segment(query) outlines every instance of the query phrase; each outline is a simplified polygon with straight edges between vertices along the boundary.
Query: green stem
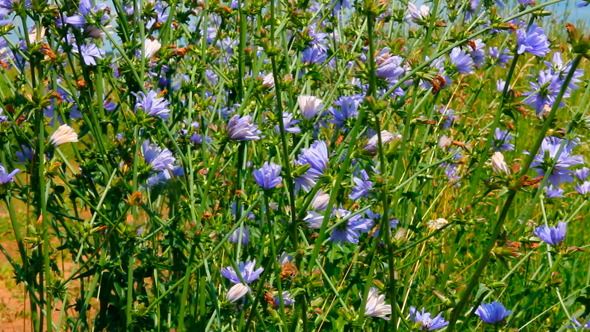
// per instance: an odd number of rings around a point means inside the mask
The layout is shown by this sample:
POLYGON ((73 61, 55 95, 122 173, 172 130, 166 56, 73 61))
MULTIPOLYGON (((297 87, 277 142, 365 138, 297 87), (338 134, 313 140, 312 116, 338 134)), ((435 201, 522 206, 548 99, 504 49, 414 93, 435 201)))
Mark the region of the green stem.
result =
MULTIPOLYGON (((265 214, 267 220, 267 226, 270 230, 270 234, 271 252, 273 259, 275 257, 273 267, 275 268, 275 272, 278 277, 281 273, 281 269, 276 258, 277 256, 275 233, 276 234, 275 228, 277 223, 272 221, 274 220, 270 216, 270 210, 268 194, 265 191, 264 196, 264 205, 266 213, 265 214)), ((280 277, 276 279, 277 285, 279 304, 280 313, 279 314, 281 318, 283 326, 286 326, 285 307, 284 303, 282 285, 280 277)))
MULTIPOLYGON (((391 243, 389 223, 389 199, 387 181, 385 181, 382 193, 382 206, 383 210, 380 228, 380 238, 384 238, 388 252, 388 265, 390 277, 389 297, 391 302, 395 305, 396 293, 396 287, 395 270, 393 258, 393 244, 391 243)), ((374 98, 376 97, 376 74, 375 61, 374 56, 375 52, 374 39, 374 22, 375 18, 371 11, 367 9, 368 36, 369 46, 368 63, 369 61, 369 95, 374 98)), ((363 318, 368 294, 371 286, 374 273, 374 266, 376 259, 376 250, 379 243, 379 239, 373 239, 374 243, 372 250, 369 274, 365 284, 359 316, 359 322, 363 318)), ((386 166, 386 161, 381 132, 381 125, 378 110, 373 110, 375 113, 375 123, 378 141, 378 149, 379 167, 381 174, 385 174, 386 166)), ((395 309, 392 313, 391 331, 397 331, 397 312, 395 309)), ((368 0, 366 6, 370 6, 371 0, 368 0)))
POLYGON ((496 129, 499 125, 505 104, 508 98, 508 90, 509 92, 512 77, 515 71, 519 56, 515 48, 513 61, 509 70, 502 94, 501 101, 495 115, 494 119, 487 136, 485 146, 479 159, 471 182, 470 191, 468 196, 468 201, 471 201, 478 187, 481 172, 489 155, 490 149, 496 129))
MULTIPOLYGON (((244 0, 238 0, 238 7, 239 31, 238 60, 239 58, 238 75, 238 100, 242 99, 244 95, 244 83, 243 83, 245 72, 245 61, 246 61, 244 52, 246 41, 247 19, 242 8, 245 4, 244 0)), ((271 1, 271 8, 273 5, 271 0, 271 1)))
POLYGON ((432 11, 425 40, 424 45, 425 48, 429 48, 433 30, 434 29, 435 21, 437 17, 438 10, 439 0, 434 0, 434 3, 432 11))
POLYGON ((189 283, 190 285, 191 267, 194 260, 196 245, 193 245, 191 248, 190 254, 185 273, 184 281, 183 285, 182 294, 180 300, 181 304, 179 313, 178 322, 178 331, 184 331, 185 329, 184 325, 184 321, 186 305, 186 301, 188 293, 189 283))
POLYGON ((26 249, 24 245, 22 237, 10 195, 5 198, 5 202, 8 208, 10 218, 13 231, 18 245, 22 263, 23 265, 23 271, 25 274, 25 278, 29 295, 31 311, 32 326, 36 327, 39 323, 39 317, 37 317, 37 301, 35 298, 34 293, 35 289, 34 278, 30 278, 31 274, 28 269, 29 261, 26 249))
POLYGON ((132 331, 133 319, 133 296, 134 274, 134 261, 135 245, 132 240, 130 244, 130 249, 128 265, 128 272, 126 302, 126 327, 127 331, 132 331))
POLYGON ((218 167, 221 158, 224 150, 227 145, 228 141, 223 141, 220 146, 217 154, 215 157, 212 167, 208 169, 208 172, 203 192, 202 201, 200 205, 198 215, 202 218, 204 211, 209 209, 208 196, 209 190, 218 167))
MULTIPOLYGON (((275 93, 277 101, 276 106, 276 118, 278 119, 282 149, 282 162, 288 189, 291 208, 291 223, 289 227, 289 231, 294 250, 298 248, 297 227, 295 201, 294 182, 291 170, 289 155, 288 140, 286 134, 283 118, 281 92, 280 88, 281 84, 275 54, 274 56, 274 49, 270 56, 274 81, 275 93)), ((270 30, 270 40, 275 41, 275 18, 275 8, 274 0, 270 0, 270 19, 271 23, 270 30)))
POLYGON ((51 274, 51 270, 49 253, 50 249, 50 240, 49 236, 50 226, 49 218, 46 212, 46 183, 44 175, 45 173, 45 139, 44 116, 42 109, 36 109, 38 143, 38 152, 37 156, 38 168, 37 189, 38 199, 37 204, 39 217, 41 220, 42 226, 43 248, 44 283, 40 284, 40 288, 42 288, 42 293, 47 297, 39 296, 41 301, 45 300, 45 310, 47 329, 52 330, 52 298, 48 291, 52 281, 51 274))

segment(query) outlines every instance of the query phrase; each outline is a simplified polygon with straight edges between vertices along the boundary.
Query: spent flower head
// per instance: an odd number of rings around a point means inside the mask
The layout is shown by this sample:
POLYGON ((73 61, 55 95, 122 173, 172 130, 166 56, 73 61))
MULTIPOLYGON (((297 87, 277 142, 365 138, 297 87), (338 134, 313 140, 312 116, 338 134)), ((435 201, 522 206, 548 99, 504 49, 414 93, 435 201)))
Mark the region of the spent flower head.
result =
POLYGON ((385 299, 385 295, 379 294, 379 290, 375 287, 371 287, 369 291, 365 307, 365 315, 367 316, 385 319, 386 320, 390 319, 389 315, 391 315, 392 309, 390 304, 386 304, 385 299))
POLYGON ((66 124, 62 124, 50 137, 50 143, 56 147, 66 143, 78 142, 78 136, 74 129, 66 124))
POLYGON ((323 103, 321 99, 317 97, 308 95, 300 95, 297 99, 298 105, 302 116, 306 119, 311 119, 318 114, 323 107, 323 103))

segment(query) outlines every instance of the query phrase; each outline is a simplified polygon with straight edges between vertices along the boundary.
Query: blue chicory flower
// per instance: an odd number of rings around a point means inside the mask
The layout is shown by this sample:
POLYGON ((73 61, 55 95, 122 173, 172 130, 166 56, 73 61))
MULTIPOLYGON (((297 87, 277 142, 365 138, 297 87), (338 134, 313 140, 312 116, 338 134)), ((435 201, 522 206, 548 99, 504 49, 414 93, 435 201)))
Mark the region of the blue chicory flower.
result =
POLYGON ((389 47, 384 47, 376 57, 375 60, 377 66, 375 70, 375 75, 378 77, 389 80, 393 80, 398 78, 403 75, 405 71, 402 65, 403 58, 399 56, 391 56, 389 47))
POLYGON ((455 182, 455 185, 460 185, 458 181, 461 179, 459 172, 458 166, 457 164, 449 163, 445 163, 441 164, 441 166, 445 167, 445 172, 444 172, 450 182, 455 182))
POLYGON ((510 133, 508 130, 503 130, 499 128, 496 128, 494 134, 494 139, 492 143, 495 152, 502 151, 510 151, 514 150, 514 144, 509 142, 510 141, 514 138, 510 133))
POLYGON ((475 40, 471 40, 469 44, 471 48, 472 46, 473 51, 469 53, 473 59, 474 62, 477 67, 482 67, 485 63, 486 59, 485 54, 485 46, 486 46, 481 39, 477 39, 475 40))
POLYGON ((507 311, 503 305, 499 302, 495 301, 489 304, 483 303, 477 308, 475 314, 484 322, 490 324, 495 324, 503 321, 506 317, 512 313, 512 311, 507 311))
POLYGON ((391 315, 391 305, 386 303, 385 295, 379 293, 378 288, 374 287, 370 287, 368 295, 365 303, 365 315, 371 317, 381 318, 385 320, 389 320, 390 319, 389 315, 391 315))
POLYGON ((260 139, 260 135, 261 131, 258 130, 258 126, 252 123, 251 124, 252 118, 249 114, 241 117, 236 113, 230 120, 227 126, 227 134, 231 140, 237 141, 252 140, 256 140, 260 139))
MULTIPOLYGON (((360 234, 369 232, 373 226, 373 220, 366 218, 362 218, 361 214, 358 214, 351 217, 345 222, 334 228, 329 239, 335 243, 349 243, 358 244, 360 234)), ((332 217, 336 217, 338 221, 348 217, 353 213, 344 209, 341 208, 333 210, 332 217)))
POLYGON ((145 160, 147 164, 151 165, 152 169, 159 171, 169 170, 173 169, 176 159, 170 151, 166 148, 162 149, 156 144, 152 144, 147 140, 145 140, 142 145, 142 152, 145 160))
POLYGON ((9 173, 7 173, 5 167, 1 165, 0 166, 0 184, 12 183, 14 180, 14 178, 19 171, 20 173, 20 169, 17 168, 12 171, 9 173))
POLYGON ((588 167, 584 167, 575 171, 574 170, 575 176, 576 178, 581 181, 585 181, 587 179, 590 172, 590 170, 588 167))
POLYGON ((319 176, 323 175, 328 166, 329 157, 326 143, 323 141, 315 141, 310 148, 302 149, 301 154, 296 162, 297 165, 303 165, 307 164, 311 167, 300 177, 295 179, 295 182, 297 189, 301 187, 307 192, 314 186, 319 176))
POLYGON ((34 150, 34 149, 28 146, 22 145, 21 144, 22 151, 16 151, 15 153, 20 162, 24 164, 28 162, 33 160, 34 150))
MULTIPOLYGON (((237 265, 240 274, 246 283, 249 283, 259 278, 260 274, 265 270, 261 267, 255 270, 256 260, 252 261, 240 262, 237 265)), ((221 275, 230 280, 230 282, 234 284, 241 283, 241 281, 237 273, 232 266, 221 269, 221 275)))
POLYGON ((408 13, 406 16, 406 20, 408 23, 413 22, 419 24, 424 24, 428 22, 427 19, 429 15, 430 9, 429 7, 425 5, 421 5, 420 9, 418 9, 416 5, 414 3, 408 2, 408 13))
MULTIPOLYGON (((572 65, 571 61, 564 63, 561 53, 555 52, 553 55, 551 62, 545 60, 545 64, 548 69, 550 74, 557 76, 562 83, 570 70, 572 65)), ((578 88, 577 84, 581 82, 581 79, 584 74, 584 69, 576 69, 573 74, 570 82, 567 87, 572 91, 578 88)), ((566 91, 569 93, 569 90, 566 91)))
POLYGON ((567 169, 573 166, 585 163, 582 155, 572 155, 572 150, 577 144, 572 141, 564 141, 560 138, 550 136, 544 138, 539 153, 535 156, 531 167, 536 171, 538 175, 546 175, 547 170, 552 166, 554 167, 549 175, 549 182, 555 186, 559 186, 561 183, 574 181, 573 177, 574 171, 567 169), (563 141, 564 144, 563 147, 558 155, 563 141))
POLYGON ((517 34, 518 48, 517 53, 520 54, 527 52, 537 56, 543 57, 550 51, 549 47, 550 43, 542 28, 538 27, 536 24, 532 24, 526 32, 524 29, 518 29, 517 34))
POLYGON ((489 50, 489 54, 492 59, 495 59, 494 64, 494 65, 498 65, 504 68, 507 63, 514 57, 508 53, 510 52, 506 49, 504 49, 501 53, 498 48, 499 47, 490 47, 489 50))
MULTIPOLYGON (((295 126, 296 124, 300 122, 300 120, 293 120, 293 114, 288 112, 283 112, 283 123, 285 131, 285 132, 292 133, 296 134, 301 132, 300 128, 295 126)), ((280 128, 279 126, 275 126, 275 131, 280 134, 280 128)))
POLYGON ((588 315, 585 319, 585 323, 584 321, 580 322, 578 319, 574 318, 573 317, 573 322, 575 326, 569 326, 569 328, 573 328, 572 329, 585 331, 590 330, 590 320, 588 315))
POLYGON ((450 54, 450 59, 452 64, 454 64, 458 72, 465 75, 473 73, 473 69, 474 63, 472 59, 465 51, 460 49, 459 47, 454 47, 450 54))
POLYGON ((279 185, 282 181, 282 177, 280 175, 281 170, 281 166, 274 163, 265 162, 262 168, 253 171, 253 175, 257 184, 263 189, 270 189, 274 188, 279 185))
POLYGON ((246 246, 249 244, 250 234, 250 228, 246 226, 241 226, 234 230, 228 239, 230 242, 238 244, 240 241, 240 232, 241 234, 241 245, 246 246))
POLYGON ((550 245, 556 245, 564 240, 567 232, 567 223, 563 222, 559 222, 557 226, 550 227, 543 225, 537 228, 533 233, 540 238, 545 242, 550 245))
MULTIPOLYGON (((375 134, 368 140, 366 144, 363 148, 363 151, 365 151, 371 154, 374 154, 378 152, 379 135, 375 134)), ((386 130, 382 130, 381 133, 381 139, 382 147, 385 148, 385 146, 392 142, 396 139, 393 134, 386 130)))
MULTIPOLYGON (((283 293, 282 291, 283 302, 284 306, 289 306, 295 303, 295 299, 292 298, 290 292, 288 291, 284 291, 283 293)), ((278 295, 273 297, 275 307, 279 307, 280 305, 280 300, 278 295)))
POLYGON ((320 64, 327 60, 327 53, 320 48, 318 47, 309 47, 303 51, 301 57, 301 62, 305 64, 320 64))
POLYGON ((108 14, 106 13, 107 5, 103 3, 100 3, 93 7, 90 0, 80 0, 79 7, 79 13, 71 16, 65 17, 65 23, 69 24, 75 27, 82 27, 86 25, 88 20, 88 16, 90 16, 101 12, 101 24, 106 24, 110 18, 108 14))
POLYGON ((161 24, 165 23, 168 19, 169 14, 165 11, 169 8, 168 7, 163 5, 162 2, 158 1, 153 8, 156 15, 155 19, 154 17, 150 18, 146 24, 146 29, 150 29, 157 23, 161 24))
POLYGON ((355 95, 351 96, 343 96, 337 99, 334 103, 337 107, 331 107, 330 112, 334 118, 333 120, 328 120, 328 122, 336 124, 338 128, 342 128, 345 124, 348 119, 358 117, 358 109, 364 98, 362 95, 355 95))
POLYGON ((457 117, 458 116, 454 115, 454 110, 449 108, 447 108, 441 105, 439 108, 439 113, 444 116, 443 117, 445 121, 444 122, 442 126, 443 129, 449 129, 452 125, 454 121, 457 117))
POLYGON ((427 331, 431 331, 439 329, 444 327, 450 324, 442 317, 442 313, 439 313, 436 317, 432 318, 430 313, 426 312, 424 307, 421 312, 416 310, 416 308, 412 306, 409 310, 410 314, 409 318, 413 319, 417 323, 421 324, 420 330, 427 331))
MULTIPOLYGON (((372 220, 375 224, 379 224, 381 222, 381 214, 376 212, 374 212, 369 209, 368 208, 365 212, 366 217, 367 217, 372 220)), ((394 217, 388 221, 389 227, 389 233, 391 236, 391 230, 397 228, 400 221, 395 217, 394 217)), ((381 226, 379 225, 379 228, 374 232, 373 237, 375 238, 379 236, 381 226)))
POLYGON ((0 107, 0 123, 4 122, 8 122, 9 117, 6 115, 2 115, 3 111, 3 109, 4 108, 0 107))
POLYGON ((560 198, 564 197, 564 191, 562 188, 558 187, 554 187, 553 185, 550 185, 545 188, 546 196, 548 198, 560 198))
POLYGON ((348 196, 354 201, 355 201, 362 197, 368 198, 370 196, 370 192, 373 188, 373 182, 369 180, 369 176, 365 170, 361 170, 360 172, 361 178, 353 177, 353 180, 356 186, 352 188, 352 193, 348 196))
POLYGON ((583 195, 588 194, 590 193, 590 181, 586 181, 581 184, 575 186, 574 188, 578 193, 583 195))
POLYGON ((104 50, 98 48, 96 44, 92 43, 80 45, 80 49, 76 46, 72 47, 72 52, 76 53, 80 53, 85 64, 89 66, 93 66, 97 65, 96 60, 102 59, 105 54, 104 50))
MULTIPOLYGON (((537 115, 541 115, 546 111, 544 107, 552 107, 555 102, 563 84, 563 81, 559 75, 555 75, 548 71, 543 70, 540 71, 536 83, 533 79, 529 83, 531 87, 532 91, 523 93, 523 95, 528 96, 524 101, 527 105, 534 107, 537 115)), ((564 92, 563 98, 568 98, 571 93, 569 89, 564 92)), ((566 104, 561 100, 559 106, 562 107, 566 104)))
POLYGON ((321 99, 317 97, 313 96, 305 95, 300 95, 297 99, 298 105, 300 109, 302 116, 306 119, 311 119, 318 114, 323 107, 323 103, 321 99))
POLYGON ((506 82, 502 79, 498 79, 496 82, 496 91, 501 92, 503 92, 506 86, 506 82))
POLYGON ((178 177, 184 175, 184 168, 179 165, 171 164, 168 168, 164 170, 157 173, 152 174, 147 180, 147 187, 151 188, 157 185, 166 183, 174 177, 178 177))
POLYGON ((149 116, 154 117, 159 117, 165 121, 170 115, 170 110, 166 107, 170 104, 167 100, 162 97, 158 97, 158 95, 154 90, 150 90, 147 95, 142 92, 134 93, 137 99, 134 110, 137 113, 140 109, 144 112, 149 116))
POLYGON ((316 24, 312 24, 307 30, 309 36, 311 40, 309 43, 309 46, 316 48, 324 52, 326 52, 328 49, 329 42, 328 37, 327 39, 328 34, 317 29, 317 25, 316 24))

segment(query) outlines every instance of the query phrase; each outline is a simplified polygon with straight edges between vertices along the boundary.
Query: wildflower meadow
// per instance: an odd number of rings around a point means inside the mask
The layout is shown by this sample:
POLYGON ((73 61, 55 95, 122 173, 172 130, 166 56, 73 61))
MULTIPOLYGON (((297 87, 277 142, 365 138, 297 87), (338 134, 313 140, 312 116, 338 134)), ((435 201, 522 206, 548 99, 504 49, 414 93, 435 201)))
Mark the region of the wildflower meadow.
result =
POLYGON ((588 0, 357 0, 0 0, 0 221, 1 281, 10 286, 7 304, 0 305, 0 313, 18 309, 16 317, 0 319, 0 330, 16 331, 590 331, 590 120, 590 29, 583 19, 569 19, 559 8, 588 13, 588 0))

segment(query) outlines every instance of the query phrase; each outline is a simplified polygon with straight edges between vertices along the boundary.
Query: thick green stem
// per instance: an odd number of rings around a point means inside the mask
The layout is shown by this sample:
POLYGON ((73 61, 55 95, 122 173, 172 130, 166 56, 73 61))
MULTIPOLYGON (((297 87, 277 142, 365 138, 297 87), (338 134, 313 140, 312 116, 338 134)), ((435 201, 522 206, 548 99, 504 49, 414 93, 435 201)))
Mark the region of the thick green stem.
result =
POLYGON ((52 283, 49 251, 50 253, 50 237, 49 239, 50 225, 49 218, 46 211, 46 196, 45 167, 45 136, 44 115, 42 109, 37 109, 36 112, 38 140, 38 149, 37 160, 38 164, 37 183, 37 206, 39 218, 42 227, 43 247, 43 260, 44 272, 40 277, 45 280, 40 284, 41 294, 45 294, 45 298, 40 296, 41 301, 45 300, 45 310, 47 329, 52 330, 52 298, 49 292, 49 287, 52 283))

